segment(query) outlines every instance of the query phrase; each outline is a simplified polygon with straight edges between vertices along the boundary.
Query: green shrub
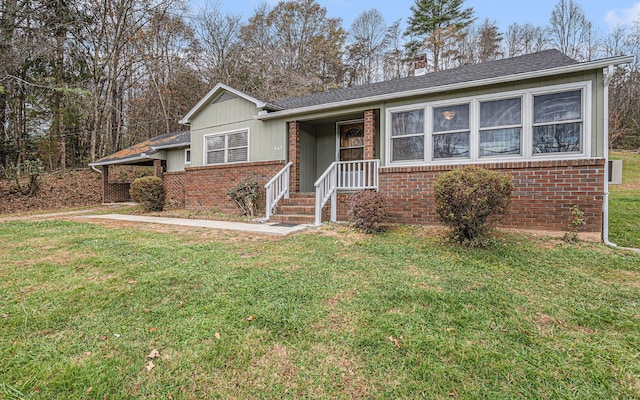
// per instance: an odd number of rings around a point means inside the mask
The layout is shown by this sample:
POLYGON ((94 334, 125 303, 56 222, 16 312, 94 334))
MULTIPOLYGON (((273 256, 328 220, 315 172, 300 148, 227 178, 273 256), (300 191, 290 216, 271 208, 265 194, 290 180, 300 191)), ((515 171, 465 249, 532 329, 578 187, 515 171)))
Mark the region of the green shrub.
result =
POLYGON ((130 195, 133 201, 137 202, 144 211, 162 211, 164 207, 165 195, 165 191, 163 181, 161 178, 153 176, 145 176, 134 180, 130 187, 130 195))
POLYGON ((355 228, 363 231, 369 233, 381 232, 384 228, 383 224, 387 216, 388 202, 385 196, 379 192, 366 190, 358 192, 352 195, 349 200, 348 207, 348 216, 349 220, 355 228))
POLYGON ((239 208, 243 215, 254 218, 258 209, 258 203, 260 196, 260 184, 251 176, 247 176, 234 187, 227 190, 227 194, 239 208))
POLYGON ((492 216, 492 220, 505 213, 509 203, 512 190, 512 177, 497 172, 475 167, 465 167, 452 170, 439 176, 435 185, 435 198, 438 216, 443 223, 452 229, 452 238, 460 243, 470 246, 478 246, 483 244, 483 240, 490 228, 489 221, 492 216))

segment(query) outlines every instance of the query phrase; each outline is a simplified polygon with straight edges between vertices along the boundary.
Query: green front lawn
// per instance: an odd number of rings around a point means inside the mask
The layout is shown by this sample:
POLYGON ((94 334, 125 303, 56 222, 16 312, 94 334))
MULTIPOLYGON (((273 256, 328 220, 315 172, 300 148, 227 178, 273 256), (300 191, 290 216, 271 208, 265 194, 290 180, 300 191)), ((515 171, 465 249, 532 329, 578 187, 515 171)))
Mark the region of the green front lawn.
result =
POLYGON ((66 222, 0 223, 0 398, 73 399, 184 398, 384 398, 591 399, 640 397, 640 283, 640 255, 593 244, 567 244, 561 241, 503 234, 487 249, 467 249, 443 243, 437 230, 403 226, 381 236, 362 236, 338 225, 279 240, 235 233, 214 235, 203 230, 165 233, 66 222), (147 357, 156 348, 157 358, 147 357))
POLYGON ((623 159, 623 183, 620 185, 610 185, 610 201, 609 205, 610 215, 610 240, 619 245, 630 247, 640 248, 640 154, 637 152, 612 152, 611 159, 623 159))

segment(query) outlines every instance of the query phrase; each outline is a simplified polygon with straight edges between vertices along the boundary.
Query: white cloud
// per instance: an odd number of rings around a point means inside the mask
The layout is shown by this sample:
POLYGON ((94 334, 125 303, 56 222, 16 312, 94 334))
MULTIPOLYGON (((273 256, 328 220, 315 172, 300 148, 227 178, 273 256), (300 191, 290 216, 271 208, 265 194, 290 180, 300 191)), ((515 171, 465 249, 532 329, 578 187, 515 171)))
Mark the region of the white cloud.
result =
POLYGON ((618 25, 631 25, 635 21, 640 19, 640 1, 632 5, 628 8, 620 9, 622 10, 615 9, 608 11, 605 16, 605 21, 608 25, 612 27, 618 25))

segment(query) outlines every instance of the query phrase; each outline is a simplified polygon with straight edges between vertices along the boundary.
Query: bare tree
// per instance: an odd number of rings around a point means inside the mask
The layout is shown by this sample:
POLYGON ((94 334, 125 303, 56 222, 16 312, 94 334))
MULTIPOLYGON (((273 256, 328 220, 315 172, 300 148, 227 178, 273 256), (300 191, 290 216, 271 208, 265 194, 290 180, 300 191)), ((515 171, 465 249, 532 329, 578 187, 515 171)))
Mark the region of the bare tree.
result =
POLYGON ((523 25, 516 23, 512 23, 508 28, 503 42, 505 57, 512 57, 541 51, 549 47, 548 41, 546 35, 545 29, 541 27, 536 27, 529 23, 523 25))
POLYGON ((474 64, 498 59, 504 56, 501 50, 501 44, 503 37, 495 23, 486 18, 480 25, 471 25, 467 28, 463 39, 457 44, 458 48, 457 52, 458 56, 457 60, 459 65, 474 64))
POLYGON ((274 99, 311 93, 339 86, 342 79, 342 51, 345 35, 341 27, 341 20, 326 17, 326 9, 313 0, 298 0, 296 1, 283 1, 270 10, 264 6, 259 8, 241 30, 241 37, 244 43, 243 62, 247 75, 253 78, 254 87, 248 89, 264 98, 274 99))
POLYGON ((360 14, 354 21, 351 26, 349 33, 349 43, 346 48, 346 63, 348 68, 347 85, 350 86, 354 84, 367 84, 381 80, 383 76, 383 61, 389 39, 386 23, 382 14, 375 8, 360 14))
POLYGON ((197 14, 194 21, 194 27, 200 43, 201 53, 199 60, 200 70, 207 78, 210 84, 221 82, 235 86, 239 86, 238 77, 241 66, 241 56, 243 49, 243 43, 240 39, 240 33, 243 25, 241 15, 227 14, 223 15, 217 7, 212 8, 206 7, 197 14))
POLYGON ((408 75, 410 67, 406 60, 405 54, 403 50, 402 37, 402 33, 400 29, 401 20, 397 20, 387 28, 386 37, 388 51, 385 52, 383 62, 383 80, 397 79, 408 75))
POLYGON ((552 46, 572 58, 579 60, 587 59, 591 47, 592 25, 586 18, 580 4, 572 0, 560 0, 556 5, 551 14, 548 29, 550 39, 552 46))

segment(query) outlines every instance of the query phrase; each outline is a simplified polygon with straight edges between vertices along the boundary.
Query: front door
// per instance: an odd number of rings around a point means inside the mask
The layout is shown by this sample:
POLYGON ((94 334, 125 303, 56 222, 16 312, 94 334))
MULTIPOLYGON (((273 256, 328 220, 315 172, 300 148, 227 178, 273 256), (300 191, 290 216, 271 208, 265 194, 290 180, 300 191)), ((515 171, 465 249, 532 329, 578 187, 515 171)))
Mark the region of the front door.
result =
POLYGON ((364 159, 364 120, 358 120, 354 121, 343 122, 338 124, 338 161, 355 161, 364 159))

